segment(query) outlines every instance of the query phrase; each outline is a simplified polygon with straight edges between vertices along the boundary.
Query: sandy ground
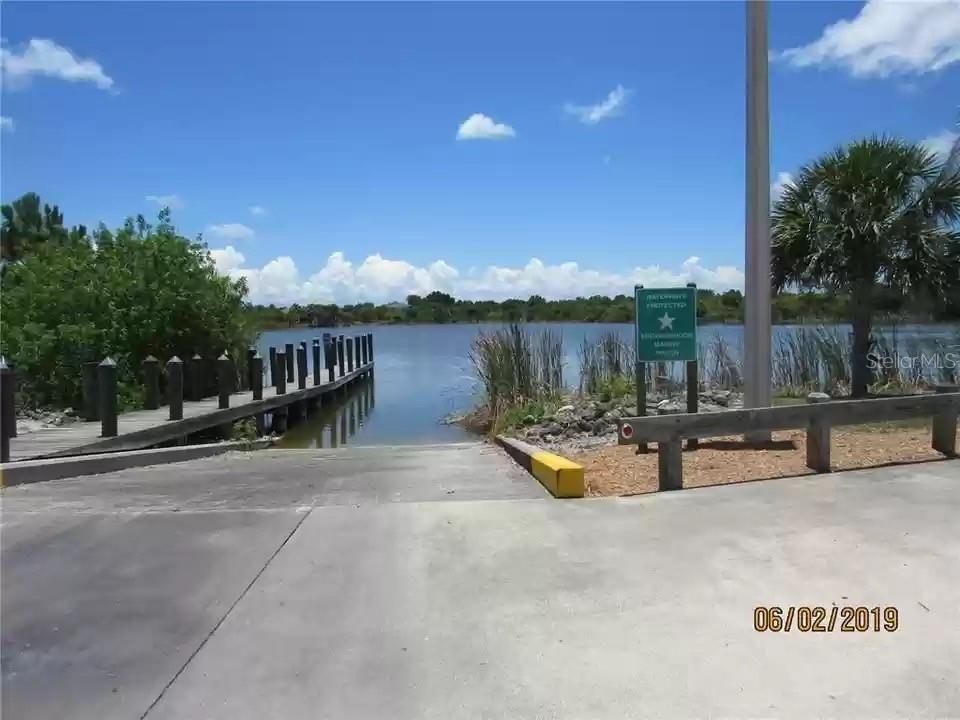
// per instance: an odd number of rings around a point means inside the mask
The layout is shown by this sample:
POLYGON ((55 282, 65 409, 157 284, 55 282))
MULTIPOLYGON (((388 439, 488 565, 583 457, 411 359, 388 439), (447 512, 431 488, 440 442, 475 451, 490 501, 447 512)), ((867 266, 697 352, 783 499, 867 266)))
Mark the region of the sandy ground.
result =
MULTIPOLYGON (((774 432, 772 443, 762 450, 743 445, 741 437, 716 438, 700 441, 700 450, 683 452, 684 487, 716 485, 779 477, 813 474, 805 465, 805 431, 774 432)), ((834 471, 940 459, 944 457, 931 449, 931 432, 929 427, 863 426, 865 427, 833 430, 831 466, 834 471)), ((592 496, 641 494, 657 491, 657 460, 656 445, 651 443, 649 453, 636 455, 634 446, 611 446, 567 455, 586 468, 587 494, 592 496)))

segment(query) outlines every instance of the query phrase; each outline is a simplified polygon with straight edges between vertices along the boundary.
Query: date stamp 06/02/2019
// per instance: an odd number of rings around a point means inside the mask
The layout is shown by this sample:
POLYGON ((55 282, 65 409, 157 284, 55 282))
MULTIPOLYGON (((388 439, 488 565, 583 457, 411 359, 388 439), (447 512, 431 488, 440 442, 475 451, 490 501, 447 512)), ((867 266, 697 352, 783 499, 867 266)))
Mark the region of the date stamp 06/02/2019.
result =
POLYGON ((754 629, 759 632, 860 632, 895 632, 899 626, 899 613, 897 607, 833 606, 828 608, 823 606, 759 606, 754 609, 754 629))

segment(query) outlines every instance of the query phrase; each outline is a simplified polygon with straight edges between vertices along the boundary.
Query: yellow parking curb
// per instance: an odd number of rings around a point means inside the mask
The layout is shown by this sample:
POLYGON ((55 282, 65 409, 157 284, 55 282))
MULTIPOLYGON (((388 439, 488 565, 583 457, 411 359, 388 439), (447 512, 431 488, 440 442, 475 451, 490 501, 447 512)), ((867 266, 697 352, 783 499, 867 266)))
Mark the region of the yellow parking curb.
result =
POLYGON ((568 459, 513 438, 502 436, 496 436, 496 441, 522 466, 535 477, 555 498, 583 498, 585 489, 584 468, 568 459))

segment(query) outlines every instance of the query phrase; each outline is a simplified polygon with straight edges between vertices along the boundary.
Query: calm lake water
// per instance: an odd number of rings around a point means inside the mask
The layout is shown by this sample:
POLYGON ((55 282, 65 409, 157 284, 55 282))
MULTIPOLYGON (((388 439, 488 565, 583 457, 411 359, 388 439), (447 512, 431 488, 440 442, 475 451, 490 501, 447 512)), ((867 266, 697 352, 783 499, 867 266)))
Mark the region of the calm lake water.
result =
MULTIPOLYGON (((326 408, 289 432, 280 444, 287 447, 324 447, 341 445, 414 444, 456 442, 469 438, 459 426, 441 424, 442 417, 470 410, 477 396, 477 385, 468 356, 472 341, 478 332, 489 332, 504 326, 499 324, 451 325, 359 326, 344 328, 304 328, 266 331, 260 336, 259 350, 266 359, 270 346, 281 347, 286 343, 308 342, 326 332, 351 336, 373 332, 376 364, 374 385, 351 394, 342 406, 326 408)), ((584 339, 595 340, 607 332, 615 331, 628 341, 632 338, 633 324, 551 323, 528 327, 549 329, 562 334, 565 354, 565 382, 575 388, 579 378, 577 350, 584 339)), ((947 325, 903 325, 896 328, 900 337, 930 342, 936 339, 947 342, 956 340, 960 334, 960 327, 947 325)), ((719 334, 735 351, 742 346, 743 327, 736 325, 705 325, 698 329, 700 344, 709 342, 719 334)), ((794 331, 796 326, 775 326, 774 345, 781 334, 794 331)))

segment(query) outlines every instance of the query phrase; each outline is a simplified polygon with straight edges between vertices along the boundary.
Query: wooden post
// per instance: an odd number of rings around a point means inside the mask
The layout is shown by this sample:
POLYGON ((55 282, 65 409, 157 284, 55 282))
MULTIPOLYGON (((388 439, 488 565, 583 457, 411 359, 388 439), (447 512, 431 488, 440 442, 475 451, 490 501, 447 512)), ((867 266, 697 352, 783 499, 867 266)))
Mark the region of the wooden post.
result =
MULTIPOLYGON (((686 361, 686 382, 687 404, 686 411, 690 414, 698 414, 699 397, 698 360, 686 361)), ((697 438, 688 438, 686 444, 688 450, 697 450, 699 444, 697 438)))
POLYGON ((335 378, 335 355, 332 337, 329 333, 324 333, 323 338, 325 365, 328 372, 328 381, 333 382, 335 378))
POLYGON ((682 489, 683 485, 682 478, 682 439, 676 439, 664 442, 658 442, 658 464, 659 474, 658 479, 660 491, 682 489))
POLYGON ((339 373, 340 377, 343 377, 345 373, 345 368, 344 357, 345 351, 344 336, 340 335, 337 339, 337 362, 339 369, 339 373))
POLYGON ((297 366, 298 388, 302 390, 306 388, 307 368, 307 352, 305 343, 302 343, 297 349, 297 366))
POLYGON ((269 362, 270 380, 270 384, 276 386, 277 384, 277 369, 276 356, 277 352, 275 347, 271 346, 269 349, 269 362))
POLYGON ((117 371, 116 364, 112 358, 107 357, 98 365, 99 412, 101 421, 101 437, 115 437, 118 433, 117 371))
POLYGON ((374 357, 373 356, 373 333, 367 333, 367 341, 369 357, 369 361, 373 362, 374 357))
POLYGON ((252 390, 254 385, 254 380, 253 376, 254 374, 253 361, 257 354, 257 348, 251 347, 247 349, 246 360, 246 371, 245 375, 246 379, 246 389, 252 390))
MULTIPOLYGON (((646 416, 646 399, 647 395, 646 378, 646 363, 639 360, 639 337, 636 331, 634 341, 636 345, 635 350, 636 354, 635 363, 636 403, 637 416, 646 416)), ((636 454, 644 454, 648 452, 648 447, 647 442, 643 441, 637 444, 636 454)), ((642 285, 635 286, 635 298, 636 296, 636 289, 643 289, 642 285)), ((635 318, 635 329, 638 321, 635 318)))
MULTIPOLYGON (((261 400, 263 396, 263 359, 257 351, 250 361, 250 373, 252 396, 252 400, 261 400)), ((260 419, 262 424, 262 415, 260 419)))
MULTIPOLYGON (((934 416, 932 426, 932 448, 948 457, 956 457, 956 439, 958 419, 958 409, 956 403, 952 408, 941 411, 934 416)), ((960 386, 945 384, 936 385, 936 394, 959 392, 960 386)))
POLYGON ((8 365, 4 358, 0 358, 0 462, 5 463, 10 461, 10 438, 14 436, 13 430, 15 429, 16 420, 14 392, 15 380, 15 373, 8 365))
MULTIPOLYGON (((806 432, 806 466, 820 473, 829 473, 831 469, 831 428, 829 422, 826 418, 813 417, 809 420, 806 432)), ((830 401, 830 396, 821 392, 814 392, 807 395, 807 404, 817 404, 830 401)))
POLYGON ((347 368, 348 373, 352 373, 354 369, 354 338, 346 338, 346 346, 347 368))
POLYGON ((97 360, 83 363, 83 416, 86 421, 94 421, 99 420, 98 364, 97 360))
POLYGON ((181 359, 176 356, 172 356, 166 365, 167 385, 167 392, 170 420, 179 420, 183 418, 184 365, 181 359))
POLYGON ((160 404, 159 381, 159 362, 157 358, 152 355, 148 355, 144 360, 142 364, 144 381, 144 409, 158 409, 160 404))
POLYGON ((366 335, 361 335, 359 339, 361 348, 361 362, 363 366, 366 366, 368 362, 367 341, 366 335))
POLYGON ((285 360, 286 377, 285 378, 287 383, 293 383, 295 379, 294 365, 295 361, 295 352, 293 343, 286 343, 284 356, 285 360))
POLYGON ((218 407, 222 410, 230 407, 230 395, 232 388, 232 364, 230 359, 224 352, 217 360, 218 400, 218 407))
POLYGON ((312 346, 313 382, 313 386, 319 386, 321 383, 321 366, 320 343, 319 337, 312 340, 312 346))
MULTIPOLYGON (((637 409, 637 416, 646 416, 646 399, 647 395, 646 380, 646 362, 636 361, 635 366, 636 399, 637 409)), ((636 454, 643 454, 648 452, 648 445, 646 441, 642 441, 637 444, 636 454)))
POLYGON ((286 356, 284 351, 278 351, 275 355, 275 361, 274 368, 276 371, 275 376, 276 395, 286 394, 286 375, 285 371, 286 361, 286 356))
POLYGON ((190 390, 189 395, 191 400, 198 401, 203 399, 205 383, 204 379, 205 371, 205 363, 199 353, 195 353, 188 365, 189 384, 190 390))
MULTIPOLYGON (((686 412, 689 414, 697 414, 699 402, 699 385, 698 360, 694 359, 686 361, 686 381, 687 405, 686 412)), ((696 325, 696 312, 698 299, 698 295, 695 283, 687 283, 686 287, 694 290, 694 316, 696 325)), ((697 450, 699 445, 699 438, 687 438, 687 450, 697 450)))

